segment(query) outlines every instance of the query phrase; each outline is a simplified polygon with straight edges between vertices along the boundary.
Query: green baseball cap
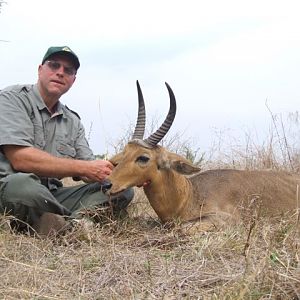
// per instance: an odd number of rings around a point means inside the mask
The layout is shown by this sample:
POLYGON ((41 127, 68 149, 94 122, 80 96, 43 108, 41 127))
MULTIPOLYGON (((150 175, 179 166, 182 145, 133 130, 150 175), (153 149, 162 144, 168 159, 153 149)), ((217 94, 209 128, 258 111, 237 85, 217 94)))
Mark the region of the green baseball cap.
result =
POLYGON ((42 64, 52 55, 58 53, 64 54, 69 56, 72 60, 74 64, 74 67, 78 70, 80 66, 80 63, 78 58, 76 54, 67 46, 56 46, 54 47, 50 47, 47 51, 43 58, 42 63, 42 64))

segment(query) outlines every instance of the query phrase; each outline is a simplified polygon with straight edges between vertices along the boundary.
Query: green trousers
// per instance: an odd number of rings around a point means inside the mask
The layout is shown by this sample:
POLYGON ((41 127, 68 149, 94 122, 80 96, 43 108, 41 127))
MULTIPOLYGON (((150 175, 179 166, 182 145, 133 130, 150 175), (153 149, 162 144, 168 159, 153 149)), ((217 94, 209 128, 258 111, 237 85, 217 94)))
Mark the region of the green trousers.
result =
POLYGON ((116 197, 110 198, 102 192, 101 183, 96 183, 84 184, 68 187, 60 187, 50 191, 46 186, 42 184, 40 178, 34 174, 28 173, 16 173, 0 179, 0 213, 5 214, 12 215, 23 222, 32 225, 37 221, 44 212, 49 212, 74 218, 78 217, 80 211, 89 208, 111 205, 115 211, 119 211, 125 209, 132 199, 134 194, 132 189, 128 189, 116 197))

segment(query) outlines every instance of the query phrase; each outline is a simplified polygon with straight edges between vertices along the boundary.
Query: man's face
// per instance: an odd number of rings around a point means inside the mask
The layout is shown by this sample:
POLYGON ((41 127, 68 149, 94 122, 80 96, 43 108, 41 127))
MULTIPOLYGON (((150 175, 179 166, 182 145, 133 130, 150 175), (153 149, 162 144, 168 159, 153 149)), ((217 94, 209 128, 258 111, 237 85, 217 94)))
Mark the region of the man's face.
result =
POLYGON ((56 97, 60 98, 59 97, 68 91, 73 84, 76 78, 76 70, 74 67, 71 59, 65 55, 58 54, 54 54, 47 59, 43 65, 39 65, 38 72, 38 79, 41 92, 44 95, 56 97))

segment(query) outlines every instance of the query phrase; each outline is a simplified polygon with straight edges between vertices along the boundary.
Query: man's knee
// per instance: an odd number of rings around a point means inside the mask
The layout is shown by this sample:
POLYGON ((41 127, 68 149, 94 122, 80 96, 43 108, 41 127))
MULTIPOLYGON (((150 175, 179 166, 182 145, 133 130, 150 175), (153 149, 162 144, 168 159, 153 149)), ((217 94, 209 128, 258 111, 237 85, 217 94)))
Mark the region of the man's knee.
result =
POLYGON ((4 189, 3 194, 4 194, 4 198, 10 199, 27 198, 33 197, 36 192, 37 186, 40 185, 40 181, 38 177, 37 176, 33 174, 21 173, 16 173, 6 177, 1 180, 2 181, 4 185, 4 189))
POLYGON ((17 174, 10 175, 6 177, 1 180, 0 189, 0 208, 1 212, 10 210, 12 214, 16 215, 20 214, 24 215, 26 214, 25 210, 28 211, 34 211, 40 214, 44 212, 50 212, 63 215, 68 215, 70 214, 69 210, 62 206, 53 196, 50 192, 45 186, 41 184, 39 177, 33 174, 19 173, 15 173, 17 174))

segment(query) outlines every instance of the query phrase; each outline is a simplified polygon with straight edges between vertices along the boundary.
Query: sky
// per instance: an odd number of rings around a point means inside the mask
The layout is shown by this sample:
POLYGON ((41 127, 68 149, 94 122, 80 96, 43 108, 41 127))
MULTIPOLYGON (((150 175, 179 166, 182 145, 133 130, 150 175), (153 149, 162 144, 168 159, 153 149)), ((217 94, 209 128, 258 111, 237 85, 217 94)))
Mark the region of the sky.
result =
POLYGON ((79 56, 81 64, 75 83, 69 92, 62 97, 61 101, 80 115, 86 130, 90 145, 96 155, 112 151, 111 144, 118 140, 136 120, 137 108, 136 80, 139 80, 145 98, 148 124, 156 120, 162 122, 168 111, 169 100, 165 82, 169 83, 175 94, 177 102, 177 114, 169 135, 181 133, 193 141, 193 145, 203 151, 208 151, 218 135, 229 134, 243 140, 246 132, 255 132, 256 138, 263 140, 270 130, 271 113, 285 116, 298 111, 300 102, 300 34, 299 1, 255 0, 250 1, 236 0, 183 0, 125 0, 96 1, 42 0, 6 0, 1 9, 0 20, 0 89, 12 84, 35 83, 37 79, 37 69, 48 47, 67 45, 79 56))

